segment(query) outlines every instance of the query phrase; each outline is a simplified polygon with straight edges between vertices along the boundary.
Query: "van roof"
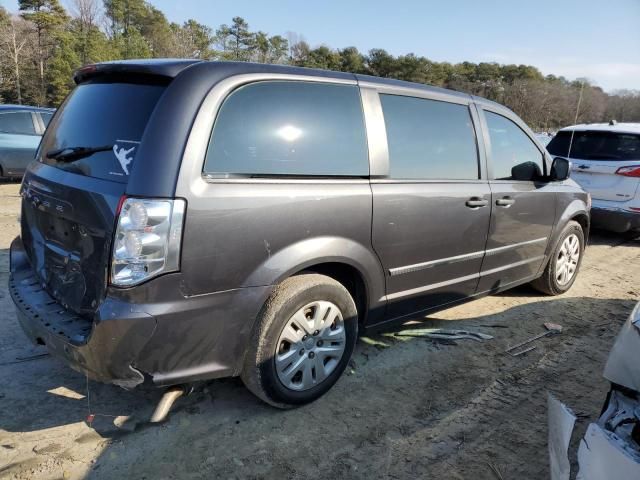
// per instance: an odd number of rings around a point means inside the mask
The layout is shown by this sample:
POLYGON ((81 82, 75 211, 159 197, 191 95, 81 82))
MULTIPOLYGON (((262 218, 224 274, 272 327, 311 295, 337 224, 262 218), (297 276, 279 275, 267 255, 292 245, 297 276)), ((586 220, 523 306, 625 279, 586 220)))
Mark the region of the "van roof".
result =
POLYGON ((121 74, 144 75, 158 76, 168 78, 175 78, 183 71, 197 64, 202 64, 222 70, 233 70, 235 74, 260 72, 265 73, 276 73, 298 75, 310 75, 329 78, 355 80, 382 85, 441 92, 460 97, 469 98, 488 103, 494 103, 480 97, 472 97, 468 94, 438 87, 417 83, 387 78, 343 72, 277 64, 263 64, 248 62, 214 61, 207 61, 191 59, 150 59, 146 60, 130 60, 107 62, 89 65, 77 70, 74 74, 74 79, 77 84, 96 76, 121 74))
POLYGON ((602 131, 620 133, 640 134, 640 123, 622 123, 612 122, 610 123, 602 123, 580 124, 566 127, 561 129, 560 131, 602 131))

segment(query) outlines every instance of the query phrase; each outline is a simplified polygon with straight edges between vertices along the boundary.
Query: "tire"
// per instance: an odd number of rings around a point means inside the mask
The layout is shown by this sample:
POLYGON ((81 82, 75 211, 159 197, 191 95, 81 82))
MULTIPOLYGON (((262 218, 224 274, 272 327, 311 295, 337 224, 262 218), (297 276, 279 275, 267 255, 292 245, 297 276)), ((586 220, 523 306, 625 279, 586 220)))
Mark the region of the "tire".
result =
POLYGON ((305 273, 288 278, 279 285, 261 310, 247 351, 241 376, 244 383, 251 392, 270 405, 280 408, 290 408, 312 402, 328 391, 336 382, 348 364, 356 343, 358 326, 357 310, 353 299, 345 287, 330 277, 313 273, 305 273), (343 346, 342 353, 337 352, 343 346))
POLYGON ((575 221, 569 221, 561 233, 557 243, 552 253, 542 276, 530 283, 537 290, 548 295, 556 296, 564 293, 569 290, 575 281, 583 258, 585 245, 583 229, 579 223, 575 221), (562 273, 563 269, 562 266, 567 264, 567 257, 566 253, 567 246, 565 242, 574 235, 578 242, 578 258, 573 273, 570 278, 563 280, 562 273), (561 254, 565 259, 564 264, 560 260, 561 254))

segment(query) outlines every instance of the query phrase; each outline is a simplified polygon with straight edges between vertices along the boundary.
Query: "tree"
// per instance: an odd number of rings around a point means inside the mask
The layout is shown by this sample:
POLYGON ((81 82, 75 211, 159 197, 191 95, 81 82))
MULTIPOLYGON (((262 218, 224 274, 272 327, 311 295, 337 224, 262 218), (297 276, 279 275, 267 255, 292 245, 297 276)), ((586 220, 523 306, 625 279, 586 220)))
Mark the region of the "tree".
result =
POLYGON ((250 32, 248 23, 241 17, 233 17, 231 26, 224 24, 216 31, 216 42, 222 50, 221 57, 228 60, 247 61, 251 59, 252 54, 255 49, 255 35, 250 32))
POLYGON ((214 54, 211 47, 214 39, 211 28, 205 25, 198 23, 196 20, 190 19, 184 23, 182 27, 174 28, 174 34, 180 50, 178 57, 208 59, 213 58, 214 54))
POLYGON ((81 64, 87 64, 90 60, 90 51, 94 42, 95 42, 97 33, 101 33, 98 28, 98 23, 100 15, 100 5, 98 0, 73 0, 72 7, 72 15, 74 16, 73 27, 74 33, 78 39, 78 52, 81 64))
POLYGON ((396 61, 385 49, 371 49, 366 59, 366 64, 367 68, 372 75, 383 77, 393 77, 396 71, 396 61))
POLYGON ((38 96, 36 100, 38 104, 46 104, 46 94, 45 71, 52 54, 56 33, 60 31, 68 20, 65 10, 60 4, 58 0, 19 0, 19 9, 22 13, 22 17, 35 25, 37 42, 35 60, 37 63, 39 80, 40 80, 38 96))
POLYGON ((356 73, 367 73, 365 65, 365 57, 360 53, 356 47, 348 47, 338 51, 340 58, 340 70, 342 71, 356 73))
POLYGON ((22 71, 22 67, 34 47, 34 40, 35 30, 33 24, 19 17, 9 15, 3 7, 0 10, 0 50, 2 57, 2 63, 3 67, 8 66, 8 75, 3 74, 3 78, 8 76, 13 82, 13 88, 10 87, 9 98, 14 98, 18 104, 22 104, 22 86, 21 81, 22 71), (15 94, 15 96, 11 95, 11 89, 15 94))
POLYGON ((144 0, 104 0, 105 15, 107 19, 110 37, 111 41, 118 52, 120 58, 149 58, 151 55, 151 50, 146 40, 141 31, 143 25, 149 15, 149 9, 144 0))

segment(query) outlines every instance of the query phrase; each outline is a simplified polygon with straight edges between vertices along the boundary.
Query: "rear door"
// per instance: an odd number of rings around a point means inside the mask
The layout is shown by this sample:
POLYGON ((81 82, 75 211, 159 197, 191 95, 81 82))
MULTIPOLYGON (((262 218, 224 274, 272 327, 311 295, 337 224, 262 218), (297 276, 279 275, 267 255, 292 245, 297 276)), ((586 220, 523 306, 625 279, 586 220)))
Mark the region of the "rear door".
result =
POLYGON ((165 87, 157 84, 106 82, 94 81, 77 87, 67 99, 45 133, 38 155, 39 162, 32 165, 25 175, 22 186, 22 210, 21 237, 32 266, 49 293, 64 306, 80 314, 93 312, 102 300, 106 289, 110 250, 116 213, 120 199, 127 187, 128 177, 135 160, 136 151, 150 116, 165 87), (74 147, 109 147, 102 151, 70 161, 52 158, 47 154, 74 147))
POLYGON ((548 146, 549 152, 555 156, 560 156, 572 159, 572 178, 591 194, 594 199, 618 202, 626 202, 635 196, 640 180, 636 177, 621 175, 617 173, 621 167, 640 166, 640 134, 590 130, 585 131, 561 131, 548 146))
POLYGON ((490 215, 490 189, 483 175, 478 151, 474 115, 466 98, 444 95, 406 96, 382 89, 379 96, 385 125, 388 148, 388 171, 383 178, 372 178, 373 204, 373 244, 387 275, 388 317, 399 317, 447 304, 475 294, 485 246, 490 215))
POLYGON ((478 290, 480 292, 494 291, 512 284, 535 277, 544 259, 544 255, 552 229, 555 216, 556 200, 555 187, 541 180, 516 180, 511 172, 513 168, 528 162, 532 162, 539 166, 540 173, 545 173, 544 154, 514 118, 508 118, 505 112, 484 107, 480 109, 484 120, 491 193, 491 222, 478 290))
POLYGON ((2 174, 6 176, 21 175, 24 171, 27 165, 34 157, 41 138, 32 113, 28 111, 2 111, 0 114, 0 164, 3 170, 2 174))

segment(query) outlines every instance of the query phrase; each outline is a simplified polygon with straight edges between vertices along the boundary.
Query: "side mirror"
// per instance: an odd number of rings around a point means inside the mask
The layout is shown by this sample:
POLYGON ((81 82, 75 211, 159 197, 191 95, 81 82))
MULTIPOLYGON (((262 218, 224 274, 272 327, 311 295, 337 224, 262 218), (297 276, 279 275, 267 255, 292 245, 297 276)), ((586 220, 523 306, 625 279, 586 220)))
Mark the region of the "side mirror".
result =
POLYGON ((537 179, 541 177, 542 173, 539 166, 534 162, 523 162, 523 163, 516 165, 511 169, 511 173, 512 179, 520 181, 532 181, 537 179))
POLYGON ((570 161, 565 158, 559 157, 555 157, 552 163, 550 174, 550 180, 561 181, 565 180, 570 177, 571 165, 570 161))

